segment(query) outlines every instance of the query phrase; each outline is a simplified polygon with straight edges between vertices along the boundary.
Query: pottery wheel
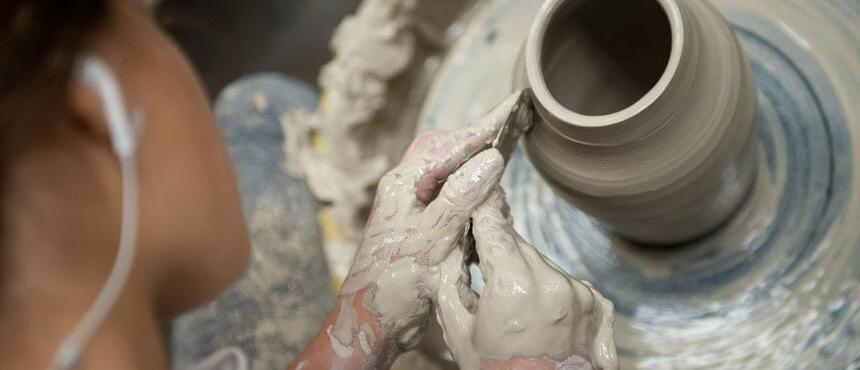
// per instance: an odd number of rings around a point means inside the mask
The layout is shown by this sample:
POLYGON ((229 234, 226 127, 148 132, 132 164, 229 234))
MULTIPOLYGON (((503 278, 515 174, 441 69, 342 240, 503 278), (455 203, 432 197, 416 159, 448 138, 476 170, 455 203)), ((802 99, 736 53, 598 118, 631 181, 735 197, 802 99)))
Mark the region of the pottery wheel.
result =
MULTIPOLYGON (((587 215, 555 195, 519 149, 514 155, 503 180, 519 233, 574 277, 590 281, 617 306, 616 341, 622 368, 860 368, 860 177, 860 22, 860 3, 847 1, 758 1, 722 0, 714 3, 732 24, 751 63, 759 91, 759 107, 756 117, 760 162, 757 178, 741 209, 720 229, 702 240, 671 248, 638 246, 615 237, 587 215)), ((421 129, 452 129, 466 125, 508 95, 516 57, 541 0, 495 0, 482 3, 463 22, 462 33, 442 63, 418 124, 421 129)))

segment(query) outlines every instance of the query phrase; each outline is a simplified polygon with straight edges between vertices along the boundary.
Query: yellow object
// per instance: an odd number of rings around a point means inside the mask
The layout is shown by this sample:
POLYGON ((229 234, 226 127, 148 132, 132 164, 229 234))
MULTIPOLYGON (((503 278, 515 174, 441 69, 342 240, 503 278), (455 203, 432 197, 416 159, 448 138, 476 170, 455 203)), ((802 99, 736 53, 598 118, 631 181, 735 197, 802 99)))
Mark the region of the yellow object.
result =
POLYGON ((329 93, 327 90, 323 90, 320 96, 318 103, 318 109, 319 111, 326 110, 328 107, 329 97, 329 93))
POLYGON ((319 222, 323 235, 324 240, 341 241, 347 240, 343 234, 339 229, 331 216, 331 212, 330 208, 326 207, 318 213, 319 222))
POLYGON ((331 282, 332 288, 336 295, 339 292, 341 288, 344 280, 338 277, 332 276, 331 278, 331 282))
MULTIPOLYGON (((325 151, 325 144, 324 140, 318 132, 313 132, 311 138, 311 147, 317 152, 321 153, 325 151)), ((329 105, 329 99, 330 94, 327 90, 323 90, 320 96, 318 103, 318 111, 323 111, 327 109, 329 105)))
POLYGON ((315 151, 321 153, 325 151, 325 142, 321 135, 320 134, 315 132, 312 136, 311 139, 311 145, 314 150, 315 151))
MULTIPOLYGON (((331 215, 331 209, 328 207, 323 207, 318 214, 318 223, 319 223, 323 238, 327 242, 341 242, 346 241, 346 238, 337 225, 331 215)), ((330 277, 331 286, 335 293, 339 292, 343 284, 345 277, 333 272, 330 277)), ((332 244, 326 242, 324 247, 326 254, 339 253, 340 251, 331 250, 332 244)), ((328 260, 330 271, 338 271, 330 264, 334 262, 329 258, 328 260)))

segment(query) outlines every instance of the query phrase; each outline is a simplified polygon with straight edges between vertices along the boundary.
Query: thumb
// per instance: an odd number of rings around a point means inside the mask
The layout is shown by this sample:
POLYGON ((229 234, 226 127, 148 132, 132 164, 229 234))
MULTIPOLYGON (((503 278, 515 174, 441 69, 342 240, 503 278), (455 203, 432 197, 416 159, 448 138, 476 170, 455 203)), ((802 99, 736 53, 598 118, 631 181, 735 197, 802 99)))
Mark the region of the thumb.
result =
MULTIPOLYGON (((519 236, 514 230, 510 220, 509 207, 505 199, 505 194, 501 187, 497 187, 480 207, 472 214, 473 226, 473 233, 475 240, 475 248, 480 260, 479 267, 486 282, 493 281, 497 272, 514 273, 527 271, 527 256, 519 242, 519 236)), ((529 247, 526 243, 522 243, 525 248, 529 247)))
POLYGON ((469 275, 467 267, 464 262, 464 256, 461 249, 455 249, 448 258, 439 265, 440 269, 439 285, 435 301, 437 320, 443 330, 445 342, 460 367, 464 369, 478 368, 480 361, 471 340, 474 329, 475 317, 473 311, 467 307, 475 307, 478 297, 469 287, 469 275))

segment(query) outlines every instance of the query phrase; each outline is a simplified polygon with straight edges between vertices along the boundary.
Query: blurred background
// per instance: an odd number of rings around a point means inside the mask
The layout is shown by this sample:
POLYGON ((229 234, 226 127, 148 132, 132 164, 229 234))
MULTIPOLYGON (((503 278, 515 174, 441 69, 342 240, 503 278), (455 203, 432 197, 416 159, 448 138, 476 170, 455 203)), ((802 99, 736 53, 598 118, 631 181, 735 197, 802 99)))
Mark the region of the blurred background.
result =
POLYGON ((162 0, 155 4, 155 13, 159 22, 189 55, 202 78, 211 99, 228 83, 250 73, 266 71, 287 73, 315 87, 319 68, 332 57, 328 44, 334 30, 343 17, 354 12, 360 0, 254 0, 254 7, 244 1, 226 0, 162 0))
MULTIPOLYGON (((309 192, 303 180, 282 173, 284 135, 281 124, 288 107, 314 111, 318 105, 317 76, 321 67, 333 58, 328 42, 341 19, 355 12, 361 0, 152 0, 157 20, 189 56, 213 102, 237 171, 257 257, 247 277, 215 302, 176 321, 171 348, 175 368, 182 368, 225 346, 239 346, 250 356, 252 370, 284 368, 314 335, 332 304, 337 284, 328 280, 332 269, 325 262, 322 245, 326 238, 317 216, 321 205, 309 192)), ((785 266, 785 279, 811 271, 809 286, 827 286, 787 297, 782 280, 774 279, 761 286, 756 279, 744 279, 755 298, 736 305, 731 297, 709 297, 710 291, 690 290, 689 296, 665 290, 667 299, 647 297, 658 304, 640 311, 651 315, 623 316, 616 330, 629 338, 619 346, 623 359, 644 368, 692 367, 729 368, 748 360, 747 367, 772 361, 766 368, 843 368, 818 364, 852 364, 845 368, 860 369, 856 350, 860 290, 856 283, 856 269, 832 268, 853 263, 857 258, 856 204, 801 193, 807 188, 785 186, 787 196, 781 197, 780 212, 806 218, 788 227, 773 226, 760 244, 756 238, 743 237, 743 256, 759 255, 752 251, 784 253, 771 259, 782 275, 782 261, 801 261, 809 252, 818 255, 813 265, 794 263, 785 266), (843 209, 847 222, 826 223, 826 233, 810 227, 821 219, 810 214, 818 208, 803 205, 828 199, 827 209, 843 209), (709 303, 700 316, 670 316, 676 312, 686 313, 683 299, 709 303), (816 230, 812 236, 837 235, 800 249, 795 233, 816 230), (688 351, 664 351, 667 343, 688 351)), ((838 132, 833 137, 849 140, 857 137, 858 110, 844 102, 856 101, 859 71, 856 22, 860 7, 858 0, 831 0, 816 2, 773 0, 711 0, 730 20, 751 60, 768 114, 758 122, 784 141, 772 148, 806 147, 812 135, 791 132, 838 132)), ((540 0, 486 1, 491 10, 514 9, 503 16, 487 11, 454 27, 448 22, 462 19, 448 8, 468 8, 468 0, 418 0, 431 27, 444 39, 440 47, 423 35, 418 36, 424 68, 396 87, 409 90, 404 107, 421 107, 430 81, 442 80, 458 94, 430 94, 435 121, 454 126, 482 111, 481 104, 499 100, 492 94, 502 90, 483 87, 504 65, 492 59, 506 50, 516 53, 520 46, 500 47, 522 35, 540 0), (486 57, 484 65, 470 60, 440 76, 433 75, 456 38, 465 39, 486 57), (474 23, 482 27, 462 27, 474 23)), ((800 155, 773 155, 773 168, 801 168, 807 171, 788 171, 792 179, 857 196, 857 184, 848 181, 857 160, 839 150, 851 150, 852 145, 820 141, 800 155), (811 169, 829 167, 804 163, 824 158, 842 166, 826 185, 811 169)), ((555 220, 587 220, 568 207, 542 211, 545 192, 522 191, 519 212, 530 216, 524 229, 534 231, 549 255, 564 266, 579 266, 580 255, 560 248, 576 240, 612 240, 571 227, 566 229, 584 236, 578 239, 557 230, 555 220)), ((437 328, 432 326, 421 349, 401 357, 394 370, 454 369, 437 328)), ((574 268, 587 280, 641 281, 632 287, 655 287, 651 279, 638 276, 632 280, 614 270, 620 263, 608 267, 574 268)), ((408 111, 390 115, 417 124, 419 128, 453 129, 427 124, 408 111)), ((511 185, 530 190, 531 177, 520 175, 511 185)), ((639 307, 644 294, 627 294, 628 307, 639 307)), ((765 259, 738 258, 758 270, 765 259)), ((592 261, 617 261, 613 258, 595 254, 592 261)), ((518 174, 530 174, 526 166, 518 174)), ((657 281, 672 281, 661 275, 657 281)))
MULTIPOLYGON (((345 16, 355 13, 362 0, 256 0, 252 2, 231 0, 149 0, 157 21, 191 60, 212 102, 238 175, 246 217, 251 232, 255 257, 245 277, 215 301, 177 319, 167 331, 174 368, 186 368, 220 349, 236 346, 247 355, 253 370, 285 368, 317 331, 332 305, 336 287, 330 286, 329 274, 322 251, 320 228, 316 221, 320 205, 309 192, 304 180, 287 176, 282 170, 284 134, 279 122, 290 107, 313 111, 317 105, 317 79, 321 67, 333 58, 329 43, 336 28, 345 16)), ((397 370, 435 370, 451 368, 453 363, 440 359, 430 360, 417 351, 401 356, 393 368, 397 370)), ((424 345, 429 353, 446 352, 439 333, 432 333, 424 345)), ((469 1, 447 0, 430 4, 434 6, 450 3, 465 4, 469 1)))

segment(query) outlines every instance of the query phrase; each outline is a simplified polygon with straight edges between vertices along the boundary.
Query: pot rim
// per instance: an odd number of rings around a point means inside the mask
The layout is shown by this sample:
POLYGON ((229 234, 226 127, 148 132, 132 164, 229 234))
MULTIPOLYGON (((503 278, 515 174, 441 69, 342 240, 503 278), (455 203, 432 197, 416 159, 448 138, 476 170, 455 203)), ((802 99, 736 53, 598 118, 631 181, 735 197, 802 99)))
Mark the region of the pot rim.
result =
POLYGON ((660 78, 653 87, 633 104, 619 111, 604 115, 586 115, 577 113, 561 104, 550 92, 547 86, 541 61, 545 37, 551 21, 565 5, 573 0, 547 0, 541 7, 529 32, 526 44, 525 63, 527 78, 537 100, 548 112, 567 124, 583 127, 606 127, 621 123, 635 116, 650 106, 664 93, 677 71, 684 49, 686 35, 680 9, 676 0, 656 0, 662 7, 670 25, 671 47, 668 63, 660 78))

